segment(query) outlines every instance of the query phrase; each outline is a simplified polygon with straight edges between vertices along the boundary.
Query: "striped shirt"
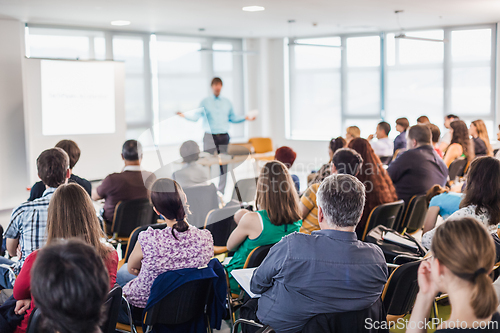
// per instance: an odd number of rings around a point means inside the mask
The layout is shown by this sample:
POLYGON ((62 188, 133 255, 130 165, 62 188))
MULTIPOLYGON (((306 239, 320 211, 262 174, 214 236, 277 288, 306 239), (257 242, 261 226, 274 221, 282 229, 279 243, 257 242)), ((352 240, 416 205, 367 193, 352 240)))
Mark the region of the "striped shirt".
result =
POLYGON ((11 239, 19 239, 19 243, 21 248, 21 258, 14 264, 13 269, 16 275, 19 274, 21 268, 27 256, 45 245, 46 241, 46 228, 48 213, 48 208, 50 200, 56 188, 47 188, 44 192, 42 197, 30 202, 26 202, 14 209, 10 219, 10 223, 5 232, 3 237, 11 239))
POLYGON ((316 200, 316 196, 320 183, 315 183, 310 186, 304 193, 301 198, 302 204, 309 209, 309 213, 303 220, 300 230, 301 233, 310 234, 316 230, 320 230, 318 219, 318 208, 316 200))

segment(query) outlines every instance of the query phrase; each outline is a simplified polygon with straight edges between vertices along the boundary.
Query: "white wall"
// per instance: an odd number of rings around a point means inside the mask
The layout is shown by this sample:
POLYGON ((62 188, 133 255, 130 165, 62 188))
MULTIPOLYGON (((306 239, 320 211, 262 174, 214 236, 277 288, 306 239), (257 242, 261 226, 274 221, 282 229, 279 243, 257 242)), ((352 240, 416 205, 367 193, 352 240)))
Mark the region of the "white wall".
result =
POLYGON ((0 177, 0 209, 10 209, 28 198, 26 187, 28 186, 27 177, 23 107, 22 62, 24 55, 24 24, 18 21, 0 20, 0 43, 1 47, 0 56, 0 177))

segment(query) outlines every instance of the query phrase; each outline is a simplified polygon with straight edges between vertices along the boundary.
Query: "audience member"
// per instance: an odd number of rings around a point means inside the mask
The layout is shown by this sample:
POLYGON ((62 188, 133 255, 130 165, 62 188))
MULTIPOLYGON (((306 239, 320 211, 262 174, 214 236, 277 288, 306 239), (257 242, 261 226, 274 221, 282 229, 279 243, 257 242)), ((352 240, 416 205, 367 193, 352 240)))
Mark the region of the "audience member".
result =
POLYGON ((394 154, 395 154, 397 150, 402 150, 406 149, 406 133, 409 126, 409 122, 407 118, 398 118, 396 121, 396 129, 400 134, 395 138, 394 143, 394 154))
MULTIPOLYGON (((276 160, 282 162, 289 169, 291 168, 295 160, 297 155, 295 151, 294 152, 292 148, 285 146, 278 148, 275 153, 275 158, 276 160)), ((293 174, 291 174, 292 179, 294 183, 296 189, 299 194, 300 191, 300 181, 297 175, 293 174)))
MULTIPOLYGON (((69 165, 70 177, 68 181, 76 183, 82 186, 90 196, 92 190, 91 183, 87 180, 83 178, 77 176, 73 173, 73 169, 76 164, 80 158, 81 152, 78 146, 74 141, 70 140, 62 140, 57 143, 55 147, 63 149, 67 153, 69 157, 69 165)), ((40 182, 35 183, 31 189, 30 194, 28 201, 32 201, 42 197, 44 192, 46 188, 43 182, 39 181, 40 182)))
POLYGON ((426 214, 423 232, 424 233, 428 232, 435 227, 439 215, 444 220, 448 218, 452 214, 458 210, 462 199, 462 194, 458 193, 450 192, 449 189, 443 187, 439 185, 435 185, 426 193, 426 199, 428 210, 426 214))
POLYGON ((346 133, 345 137, 346 143, 347 144, 353 139, 360 137, 360 129, 356 126, 350 126, 346 128, 346 133))
POLYGON ((373 136, 374 138, 373 134, 369 135, 368 139, 376 155, 380 157, 388 157, 393 155, 393 147, 394 149, 393 141, 388 138, 388 134, 390 133, 391 127, 389 123, 382 121, 377 126, 376 132, 376 136, 377 140, 372 142, 373 136))
POLYGON ((259 299, 253 299, 246 303, 241 310, 241 317, 257 320, 272 327, 276 332, 285 333, 300 332, 308 320, 318 314, 361 310, 370 307, 381 295, 387 280, 388 272, 383 253, 377 245, 361 242, 356 239, 355 228, 362 215, 365 198, 364 185, 352 175, 332 175, 324 180, 318 191, 318 215, 321 231, 315 231, 310 235, 295 233, 285 237, 271 249, 263 262, 253 274, 250 287, 252 292, 262 294, 259 299))
POLYGON ((323 165, 322 166, 319 171, 310 175, 308 178, 308 187, 315 183, 321 183, 324 179, 330 175, 331 165, 331 160, 335 152, 339 149, 346 147, 346 141, 342 137, 338 137, 330 140, 328 152, 329 154, 329 162, 323 165))
POLYGON ((356 177, 366 186, 366 201, 361 219, 357 225, 356 230, 359 240, 363 235, 366 223, 371 212, 375 207, 379 205, 396 201, 398 198, 392 181, 387 172, 384 168, 379 158, 375 153, 368 141, 362 138, 357 138, 350 142, 349 147, 358 152, 361 156, 363 161, 359 172, 356 177))
MULTIPOLYGON (((317 198, 317 192, 320 185, 319 183, 315 183, 306 190, 300 199, 299 207, 301 216, 303 221, 300 230, 301 233, 311 234, 312 231, 319 230, 320 228, 318 221, 317 198)), ((355 176, 357 175, 362 164, 363 160, 360 154, 358 154, 355 150, 348 148, 344 148, 337 150, 332 159, 332 163, 331 174, 349 174, 355 176)))
POLYGON ((184 165, 180 170, 173 172, 172 179, 178 182, 180 186, 185 187, 200 185, 207 185, 209 180, 209 174, 207 168, 197 163, 199 158, 200 150, 198 144, 194 141, 190 140, 183 143, 180 148, 180 154, 183 160, 184 165))
POLYGON ((465 157, 470 163, 474 158, 474 151, 473 142, 470 140, 468 128, 464 122, 460 120, 454 120, 450 125, 450 132, 452 136, 451 142, 446 151, 443 159, 448 168, 452 162, 458 158, 465 157))
POLYGON ((105 266, 98 253, 90 246, 78 240, 71 240, 48 246, 40 251, 38 258, 32 270, 33 277, 31 291, 41 317, 41 324, 43 332, 72 333, 94 333, 101 332, 99 326, 105 319, 104 303, 107 298, 109 290, 109 283, 105 266))
POLYGON ((231 234, 227 242, 228 251, 235 251, 234 256, 226 267, 230 280, 231 293, 239 293, 239 288, 237 283, 231 275, 231 270, 243 268, 245 261, 252 250, 259 246, 275 244, 284 236, 299 230, 302 224, 300 219, 298 194, 294 189, 294 185, 288 170, 284 164, 278 161, 270 161, 265 164, 260 173, 257 183, 256 205, 259 211, 253 212, 243 209, 238 211, 234 218, 237 226, 231 234))
MULTIPOLYGON (((61 185, 54 193, 50 202, 48 210, 47 229, 47 247, 61 239, 80 238, 88 244, 95 248, 99 256, 105 264, 107 273, 109 274, 110 289, 115 285, 118 261, 118 255, 116 251, 113 247, 102 241, 105 236, 101 228, 100 223, 91 200, 85 190, 78 184, 73 183, 65 185, 61 185)), ((16 313, 21 314, 26 313, 22 322, 15 333, 21 333, 26 332, 31 312, 35 307, 31 294, 31 273, 33 264, 37 262, 39 251, 34 251, 27 257, 14 286, 13 295, 17 301, 16 308, 16 313)))
POLYGON ((135 140, 129 140, 124 143, 121 156, 124 161, 125 165, 121 173, 114 173, 109 175, 105 178, 100 186, 93 190, 92 199, 95 200, 105 199, 103 216, 106 226, 106 230, 109 234, 113 218, 116 204, 121 201, 126 201, 145 198, 148 198, 148 190, 145 185, 155 176, 149 172, 142 170, 140 165, 142 158, 142 148, 139 142, 135 140))
POLYGON ((150 228, 140 233, 127 263, 120 270, 117 277, 119 285, 124 285, 123 292, 131 305, 138 308, 145 308, 149 297, 152 284, 159 275, 167 271, 188 268, 194 268, 207 265, 213 255, 213 241, 211 233, 205 229, 201 230, 187 223, 187 215, 189 211, 186 196, 178 183, 168 178, 160 178, 152 186, 150 195, 152 204, 157 214, 161 215, 167 223, 167 227, 163 229, 156 229, 150 228), (127 270, 134 278, 126 282, 128 275, 122 276, 123 270, 127 270))
POLYGON ((407 151, 402 154, 390 164, 387 170, 395 186, 399 199, 403 199, 407 205, 413 195, 425 195, 429 189, 436 184, 444 186, 447 180, 448 175, 448 171, 447 167, 443 161, 437 154, 431 144, 431 130, 425 125, 414 125, 408 131, 407 151))
POLYGON ((452 130, 450 126, 451 123, 456 120, 460 120, 458 116, 451 114, 450 114, 444 117, 444 124, 445 128, 449 130, 449 131, 444 134, 440 141, 439 148, 441 151, 445 152, 450 144, 452 139, 452 130))
POLYGON ((441 132, 438 126, 434 124, 431 123, 427 124, 427 125, 431 131, 431 137, 432 145, 437 154, 442 158, 444 156, 442 151, 440 150, 439 145, 440 138, 441 134, 441 132))
POLYGON ((438 227, 431 246, 432 256, 427 260, 421 262, 418 272, 419 290, 406 333, 424 332, 428 331, 419 324, 427 320, 437 293, 447 294, 451 307, 451 314, 447 320, 440 322, 429 329, 436 329, 437 333, 464 331, 471 332, 499 332, 500 316, 497 311, 498 301, 496 293, 489 275, 495 263, 495 248, 493 240, 483 226, 472 218, 463 217, 451 223, 446 223, 438 227))
POLYGON ((422 125, 430 124, 430 121, 428 117, 424 115, 417 118, 417 124, 422 125))
MULTIPOLYGON (((449 216, 445 222, 452 221, 459 218, 466 217, 472 217, 479 221, 487 227, 490 233, 496 233, 500 222, 500 161, 492 157, 485 156, 476 158, 471 162, 468 174, 463 198, 461 201, 459 210, 449 216)), ((422 244, 427 248, 429 248, 436 229, 433 229, 422 236, 422 244)))
POLYGON ((473 139, 475 155, 478 156, 482 156, 486 155, 489 156, 493 156, 493 150, 491 146, 488 134, 485 123, 480 119, 479 119, 472 122, 469 128, 469 132, 473 139))
POLYGON ((18 256, 18 261, 13 264, 13 270, 15 274, 19 274, 21 268, 28 255, 45 245, 46 237, 47 212, 51 198, 58 187, 66 182, 70 176, 69 165, 70 161, 66 152, 60 148, 51 148, 42 152, 37 159, 37 165, 38 175, 42 181, 46 188, 42 197, 30 202, 26 202, 14 209, 10 219, 10 223, 7 228, 4 234, 4 238, 6 238, 6 248, 10 256, 18 256))

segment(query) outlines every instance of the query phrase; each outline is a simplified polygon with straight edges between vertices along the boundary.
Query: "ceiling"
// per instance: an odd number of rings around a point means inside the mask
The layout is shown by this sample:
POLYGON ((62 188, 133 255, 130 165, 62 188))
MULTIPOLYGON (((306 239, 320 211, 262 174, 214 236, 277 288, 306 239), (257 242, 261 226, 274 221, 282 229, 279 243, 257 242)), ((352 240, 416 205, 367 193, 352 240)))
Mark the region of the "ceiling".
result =
POLYGON ((237 37, 264 37, 305 36, 395 30, 400 30, 395 10, 405 10, 399 16, 400 25, 406 29, 491 23, 500 21, 500 0, 293 0, 77 0, 0 0, 0 17, 20 20, 29 23, 99 28, 122 30, 198 35, 237 37), (242 12, 241 7, 259 4, 267 9, 262 12, 242 12), (110 25, 111 20, 128 20, 133 23, 129 26, 116 28, 110 25), (295 19, 295 23, 287 22, 295 19), (206 31, 200 32, 201 27, 206 31))

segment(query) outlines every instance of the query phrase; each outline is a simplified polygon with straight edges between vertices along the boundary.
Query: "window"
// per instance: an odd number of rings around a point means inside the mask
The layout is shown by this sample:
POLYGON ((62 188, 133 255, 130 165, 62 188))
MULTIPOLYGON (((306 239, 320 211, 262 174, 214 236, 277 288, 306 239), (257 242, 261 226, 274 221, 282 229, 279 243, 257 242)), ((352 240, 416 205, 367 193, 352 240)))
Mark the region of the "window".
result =
POLYGON ((292 45, 290 52, 290 111, 291 136, 295 139, 330 139, 334 133, 339 133, 341 129, 341 75, 340 71, 341 65, 341 49, 329 46, 341 46, 341 41, 339 37, 295 40, 295 43, 304 45, 292 45), (317 120, 311 123, 311 118, 317 120))

